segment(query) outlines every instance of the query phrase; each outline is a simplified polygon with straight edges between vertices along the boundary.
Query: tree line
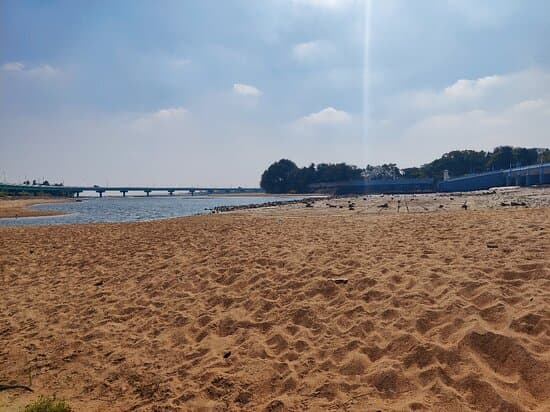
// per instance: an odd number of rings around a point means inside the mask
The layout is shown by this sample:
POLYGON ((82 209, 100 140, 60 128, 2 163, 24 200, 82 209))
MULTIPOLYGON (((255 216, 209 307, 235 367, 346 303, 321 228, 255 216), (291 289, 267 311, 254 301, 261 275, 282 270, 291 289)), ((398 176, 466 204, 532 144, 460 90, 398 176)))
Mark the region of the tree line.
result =
POLYGON ((450 176, 459 176, 472 173, 477 173, 535 164, 541 162, 545 163, 550 162, 550 149, 525 148, 508 146, 500 146, 491 151, 458 150, 445 153, 441 157, 421 166, 401 169, 394 163, 373 166, 368 164, 364 169, 344 163, 329 164, 323 163, 316 165, 312 163, 308 167, 299 168, 293 161, 286 159, 282 159, 270 165, 263 173, 261 177, 260 185, 267 193, 306 193, 311 191, 310 185, 315 183, 343 181, 348 181, 358 179, 370 179, 427 178, 442 179, 444 171, 448 171, 450 176))

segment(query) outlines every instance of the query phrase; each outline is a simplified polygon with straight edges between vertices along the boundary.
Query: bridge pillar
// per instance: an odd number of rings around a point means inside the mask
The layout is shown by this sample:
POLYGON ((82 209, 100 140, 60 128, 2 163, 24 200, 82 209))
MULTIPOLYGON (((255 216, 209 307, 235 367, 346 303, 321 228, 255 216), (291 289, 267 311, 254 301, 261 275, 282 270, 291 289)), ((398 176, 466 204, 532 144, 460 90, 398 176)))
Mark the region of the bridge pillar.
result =
POLYGON ((103 192, 101 191, 97 191, 97 193, 98 193, 100 198, 102 198, 103 194, 103 192))
POLYGON ((168 192, 170 196, 173 196, 174 192, 174 190, 169 190, 168 192))
POLYGON ((195 190, 189 190, 189 192, 190 192, 193 197, 194 195, 195 190))
POLYGON ((123 190, 122 190, 119 192, 123 194, 121 195, 124 197, 126 197, 126 195, 127 191, 123 190))
POLYGON ((76 192, 76 198, 79 198, 79 193, 81 192, 76 192))
POLYGON ((145 190, 146 196, 149 197, 150 195, 151 190, 145 190))

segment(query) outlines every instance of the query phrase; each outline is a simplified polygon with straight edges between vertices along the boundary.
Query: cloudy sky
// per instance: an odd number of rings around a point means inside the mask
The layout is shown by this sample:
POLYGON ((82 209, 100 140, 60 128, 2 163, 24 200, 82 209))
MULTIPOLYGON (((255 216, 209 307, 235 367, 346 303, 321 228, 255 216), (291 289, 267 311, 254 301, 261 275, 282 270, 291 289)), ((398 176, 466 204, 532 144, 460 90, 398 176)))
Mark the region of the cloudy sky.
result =
POLYGON ((286 157, 300 164, 343 161, 363 167, 368 163, 396 162, 403 167, 419 165, 453 149, 492 149, 495 145, 550 146, 550 1, 418 0, 331 0, 71 1, 0 1, 0 180, 16 181, 43 177, 68 184, 226 185, 257 186, 261 172, 273 161, 286 157))

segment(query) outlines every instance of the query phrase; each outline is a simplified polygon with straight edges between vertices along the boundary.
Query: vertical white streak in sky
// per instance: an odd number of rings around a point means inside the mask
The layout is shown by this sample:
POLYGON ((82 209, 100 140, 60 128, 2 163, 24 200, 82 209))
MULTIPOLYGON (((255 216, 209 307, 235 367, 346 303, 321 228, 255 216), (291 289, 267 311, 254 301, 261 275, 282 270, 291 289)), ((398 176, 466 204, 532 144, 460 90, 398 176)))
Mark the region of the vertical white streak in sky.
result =
POLYGON ((365 0, 364 5, 364 39, 363 62, 363 141, 364 159, 365 161, 363 167, 366 166, 366 160, 370 158, 368 149, 370 136, 369 135, 370 112, 369 107, 369 96, 370 84, 369 80, 370 73, 369 56, 371 37, 372 15, 372 0, 365 0))

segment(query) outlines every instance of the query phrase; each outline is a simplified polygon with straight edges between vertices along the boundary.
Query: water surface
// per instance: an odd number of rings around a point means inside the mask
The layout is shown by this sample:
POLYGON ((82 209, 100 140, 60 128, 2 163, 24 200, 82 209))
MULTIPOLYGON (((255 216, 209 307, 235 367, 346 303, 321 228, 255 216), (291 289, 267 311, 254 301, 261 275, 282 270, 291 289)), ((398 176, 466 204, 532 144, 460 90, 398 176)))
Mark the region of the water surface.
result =
POLYGON ((37 217, 15 218, 8 218, 0 219, 0 226, 27 225, 39 225, 106 222, 123 222, 142 221, 199 214, 204 213, 209 213, 209 209, 219 206, 229 206, 299 199, 303 197, 243 196, 155 196, 149 197, 110 197, 83 199, 81 202, 51 203, 35 205, 30 208, 40 210, 53 210, 65 212, 65 215, 37 217))

